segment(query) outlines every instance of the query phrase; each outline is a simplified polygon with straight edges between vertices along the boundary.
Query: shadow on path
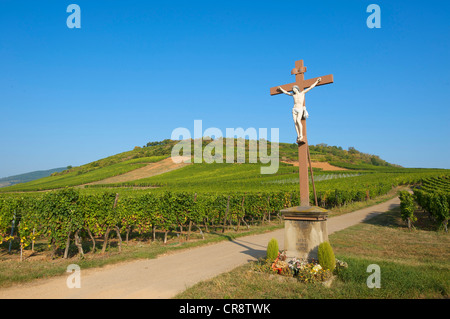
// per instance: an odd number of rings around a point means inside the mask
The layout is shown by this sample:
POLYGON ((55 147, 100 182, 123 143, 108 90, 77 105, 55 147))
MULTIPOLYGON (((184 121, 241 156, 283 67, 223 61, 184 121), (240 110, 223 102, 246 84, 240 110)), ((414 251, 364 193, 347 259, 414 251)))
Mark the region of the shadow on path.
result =
MULTIPOLYGON (((247 249, 240 252, 244 254, 245 254, 257 259, 266 255, 266 249, 262 250, 260 250, 253 248, 250 246, 244 244, 243 241, 239 241, 233 240, 232 243, 238 245, 247 249)), ((265 248, 265 247, 261 245, 254 244, 252 245, 257 246, 265 248)))
POLYGON ((362 223, 381 226, 399 226, 396 220, 396 216, 399 211, 400 204, 391 204, 387 209, 387 210, 380 211, 376 211, 369 214, 367 216, 362 222, 362 223))

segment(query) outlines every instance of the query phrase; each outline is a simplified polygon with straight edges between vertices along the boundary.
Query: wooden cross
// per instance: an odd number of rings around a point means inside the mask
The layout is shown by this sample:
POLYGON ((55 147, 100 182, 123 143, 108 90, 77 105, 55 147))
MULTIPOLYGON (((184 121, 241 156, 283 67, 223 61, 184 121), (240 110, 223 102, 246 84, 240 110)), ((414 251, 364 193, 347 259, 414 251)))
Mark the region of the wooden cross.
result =
MULTIPOLYGON (((310 206, 309 201, 309 190, 308 167, 308 146, 306 130, 306 119, 302 119, 303 133, 303 142, 298 143, 299 165, 300 202, 300 206, 310 206)), ((290 73, 296 77, 296 81, 293 83, 282 85, 281 86, 285 91, 293 91, 294 84, 298 86, 300 90, 304 90, 314 84, 319 77, 305 80, 304 77, 304 73, 308 70, 304 65, 303 59, 295 62, 295 67, 290 73)), ((319 86, 333 83, 333 76, 331 73, 330 75, 322 76, 321 81, 316 85, 319 86)), ((270 94, 275 95, 283 93, 279 89, 280 86, 270 88, 270 94)))

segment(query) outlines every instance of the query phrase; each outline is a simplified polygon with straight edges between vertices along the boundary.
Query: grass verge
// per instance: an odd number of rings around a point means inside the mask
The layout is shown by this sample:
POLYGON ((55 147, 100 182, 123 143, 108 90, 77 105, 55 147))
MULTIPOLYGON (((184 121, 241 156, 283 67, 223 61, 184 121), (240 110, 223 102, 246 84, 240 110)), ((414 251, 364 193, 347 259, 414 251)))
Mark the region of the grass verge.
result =
MULTIPOLYGON (((426 298, 449 298, 450 287, 450 235, 426 227, 409 231, 401 220, 399 210, 394 210, 375 217, 369 221, 332 234, 329 238, 338 259, 346 261, 349 266, 347 270, 341 271, 329 289, 320 284, 304 284, 292 279, 254 271, 254 264, 250 263, 218 276, 210 280, 199 283, 175 297, 183 299, 211 298, 224 299, 286 299, 309 298, 342 298, 347 299, 370 298, 401 299, 426 298), (367 273, 367 267, 372 264, 380 265, 381 272, 381 288, 367 288, 367 280, 371 273, 367 273)), ((427 217, 418 212, 421 225, 428 224, 427 217)))

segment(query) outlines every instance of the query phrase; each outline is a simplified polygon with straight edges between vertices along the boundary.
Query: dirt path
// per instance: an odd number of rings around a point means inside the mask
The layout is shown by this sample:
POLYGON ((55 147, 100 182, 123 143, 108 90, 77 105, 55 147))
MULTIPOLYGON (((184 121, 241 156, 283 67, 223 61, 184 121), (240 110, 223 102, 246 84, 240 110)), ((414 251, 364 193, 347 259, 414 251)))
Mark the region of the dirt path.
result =
MULTIPOLYGON (((249 261, 265 256, 267 243, 272 238, 276 238, 279 242, 282 250, 284 239, 284 229, 264 234, 244 237, 233 241, 224 242, 186 250, 159 257, 155 259, 140 260, 93 269, 81 270, 81 288, 69 289, 66 285, 67 275, 44 280, 37 280, 32 283, 4 289, 0 289, 0 298, 50 298, 54 299, 71 298, 170 298, 200 281, 209 279, 220 274, 231 270, 249 261)), ((329 234, 344 229, 399 206, 400 200, 396 198, 384 203, 329 219, 328 224, 329 234)))
MULTIPOLYGON (((155 163, 151 163, 145 166, 123 174, 98 181, 86 184, 84 185, 105 184, 120 183, 124 182, 133 181, 140 179, 158 175, 189 165, 191 163, 174 163, 171 157, 163 160, 155 163)), ((180 159, 179 160, 183 161, 191 158, 187 157, 179 157, 174 160, 180 159)))

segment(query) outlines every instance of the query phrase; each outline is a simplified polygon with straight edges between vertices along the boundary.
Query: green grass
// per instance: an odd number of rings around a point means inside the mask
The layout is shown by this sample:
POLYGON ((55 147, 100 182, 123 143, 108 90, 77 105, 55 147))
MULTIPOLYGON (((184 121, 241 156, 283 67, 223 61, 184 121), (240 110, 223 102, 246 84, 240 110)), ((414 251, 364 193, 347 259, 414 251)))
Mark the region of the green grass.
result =
POLYGON ((425 298, 448 298, 449 290, 449 280, 448 269, 444 267, 425 267, 411 266, 372 259, 347 257, 347 261, 352 271, 344 271, 329 289, 319 284, 304 284, 290 278, 267 274, 254 271, 251 264, 240 267, 228 273, 223 274, 211 280, 198 284, 175 297, 179 299, 402 299, 425 298), (381 288, 368 289, 366 281, 370 273, 365 272, 370 264, 378 264, 381 269, 381 288))
MULTIPOLYGON (((271 299, 326 298, 381 298, 394 299, 427 298, 448 298, 450 290, 450 237, 447 233, 425 230, 409 231, 401 221, 398 209, 375 217, 367 222, 330 235, 330 241, 338 259, 346 261, 350 267, 340 273, 329 289, 319 284, 304 284, 292 279, 255 271, 252 262, 243 266, 204 282, 199 283, 180 294, 175 298, 194 298, 271 299), (369 275, 366 268, 372 264, 380 265, 381 272, 381 288, 368 288, 366 282, 369 275)), ((428 223, 425 216, 421 216, 421 223, 424 225, 428 223)))

